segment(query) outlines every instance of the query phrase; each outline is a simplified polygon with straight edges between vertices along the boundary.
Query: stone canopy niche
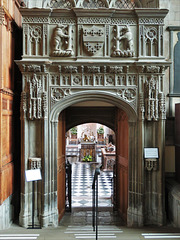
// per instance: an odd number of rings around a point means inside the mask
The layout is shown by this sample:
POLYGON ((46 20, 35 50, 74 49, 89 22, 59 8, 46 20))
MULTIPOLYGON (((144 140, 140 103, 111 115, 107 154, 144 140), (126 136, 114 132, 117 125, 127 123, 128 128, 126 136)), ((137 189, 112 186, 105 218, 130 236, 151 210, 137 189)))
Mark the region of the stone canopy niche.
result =
POLYGON ((145 1, 119 1, 92 0, 88 1, 59 0, 55 1, 41 1, 41 8, 30 9, 26 8, 21 8, 23 27, 23 53, 22 60, 17 62, 22 74, 21 117, 21 137, 22 141, 21 162, 22 173, 21 186, 21 210, 19 218, 21 225, 25 227, 31 223, 31 213, 32 190, 30 185, 25 180, 24 173, 30 166, 29 159, 40 159, 37 165, 41 167, 43 181, 36 184, 35 221, 45 228, 50 224, 58 226, 57 191, 57 127, 59 114, 66 108, 75 103, 90 100, 98 100, 111 103, 127 113, 129 124, 129 150, 128 157, 129 165, 127 224, 141 226, 147 223, 161 225, 165 222, 164 205, 164 184, 163 180, 164 166, 164 142, 165 122, 166 114, 164 88, 164 72, 169 63, 165 61, 163 53, 163 31, 164 19, 168 11, 164 9, 155 9, 142 8, 145 1), (146 169, 143 155, 144 147, 159 147, 159 157, 156 168, 146 169))

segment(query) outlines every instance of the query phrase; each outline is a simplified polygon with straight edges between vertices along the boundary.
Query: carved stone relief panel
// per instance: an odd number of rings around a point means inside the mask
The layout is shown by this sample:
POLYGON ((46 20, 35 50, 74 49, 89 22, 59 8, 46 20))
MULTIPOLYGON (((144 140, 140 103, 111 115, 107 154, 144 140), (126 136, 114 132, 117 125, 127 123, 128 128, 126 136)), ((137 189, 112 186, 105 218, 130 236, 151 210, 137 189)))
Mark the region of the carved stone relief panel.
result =
POLYGON ((158 80, 156 76, 150 75, 152 76, 148 77, 145 83, 145 108, 146 110, 145 115, 146 119, 150 121, 153 120, 157 121, 158 119, 158 99, 159 87, 158 80))
POLYGON ((166 113, 165 100, 165 96, 163 92, 161 92, 160 82, 161 76, 156 75, 151 75, 146 78, 145 87, 145 117, 148 121, 155 120, 153 121, 158 121, 158 119, 166 119, 166 113))
MULTIPOLYGON (((23 48, 23 54, 29 56, 38 56, 36 57, 43 56, 47 56, 48 54, 48 25, 46 24, 42 24, 36 23, 38 24, 24 24, 23 27, 23 43, 24 41, 23 48)), ((33 20, 32 18, 31 20, 33 20)))
POLYGON ((28 24, 24 26, 24 35, 25 45, 24 54, 26 55, 30 55, 30 56, 34 55, 35 56, 42 55, 42 26, 40 25, 28 25, 28 24))
POLYGON ((133 57, 134 55, 134 42, 132 33, 129 27, 127 26, 120 26, 116 25, 115 27, 114 25, 114 31, 115 35, 114 40, 113 51, 112 56, 119 57, 133 57))
POLYGON ((82 48, 81 52, 83 55, 90 56, 102 56, 104 55, 105 41, 105 30, 104 26, 92 25, 83 25, 81 29, 81 37, 82 43, 81 48, 82 48))
POLYGON ((72 66, 62 66, 58 65, 57 68, 61 70, 59 74, 55 73, 50 73, 50 82, 51 90, 50 88, 51 94, 50 92, 51 98, 51 108, 56 103, 67 97, 67 96, 79 93, 83 90, 88 92, 95 89, 99 91, 107 91, 117 97, 126 102, 134 108, 136 112, 137 104, 137 74, 131 73, 131 67, 127 74, 127 66, 118 66, 114 65, 108 66, 80 65, 72 66))
POLYGON ((51 42, 52 46, 52 56, 67 57, 71 56, 74 54, 73 47, 73 34, 74 30, 72 29, 72 25, 70 25, 58 24, 54 29, 51 42))
POLYGON ((155 19, 151 18, 150 19, 146 18, 144 18, 139 20, 140 24, 141 23, 139 27, 139 54, 140 56, 159 57, 163 56, 163 19, 159 18, 155 19))
POLYGON ((46 76, 37 75, 35 72, 33 75, 24 75, 24 79, 25 83, 26 86, 24 90, 21 94, 21 109, 22 117, 24 118, 28 117, 29 120, 38 119, 46 118, 48 113, 47 107, 48 105, 47 101, 48 101, 47 97, 47 93, 45 90, 45 88, 46 76))

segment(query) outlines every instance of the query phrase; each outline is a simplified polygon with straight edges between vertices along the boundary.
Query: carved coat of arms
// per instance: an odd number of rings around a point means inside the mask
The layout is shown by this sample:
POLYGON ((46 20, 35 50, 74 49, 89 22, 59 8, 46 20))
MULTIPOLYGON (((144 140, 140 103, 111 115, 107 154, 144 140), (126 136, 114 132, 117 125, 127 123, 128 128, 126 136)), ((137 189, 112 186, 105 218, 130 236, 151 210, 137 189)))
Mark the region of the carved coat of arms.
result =
POLYGON ((102 51, 104 44, 104 28, 102 27, 92 26, 91 28, 83 27, 83 41, 84 49, 88 54, 92 56, 92 55, 96 55, 98 52, 102 51))

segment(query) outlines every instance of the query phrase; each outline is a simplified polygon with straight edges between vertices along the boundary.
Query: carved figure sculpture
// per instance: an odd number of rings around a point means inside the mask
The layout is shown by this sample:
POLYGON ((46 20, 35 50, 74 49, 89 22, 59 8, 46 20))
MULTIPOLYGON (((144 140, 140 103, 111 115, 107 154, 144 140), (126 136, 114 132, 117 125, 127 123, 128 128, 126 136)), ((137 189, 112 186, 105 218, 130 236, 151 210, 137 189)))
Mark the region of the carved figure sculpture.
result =
POLYGON ((54 31, 53 40, 53 55, 56 56, 72 56, 73 52, 71 46, 71 39, 72 41, 70 34, 65 33, 67 32, 70 33, 70 25, 69 27, 65 25, 58 24, 54 31))
POLYGON ((127 26, 121 29, 121 36, 118 38, 117 39, 121 41, 122 39, 124 42, 124 48, 127 50, 133 51, 133 46, 132 33, 131 33, 129 28, 127 26))
POLYGON ((116 37, 114 39, 116 42, 116 46, 114 46, 115 50, 112 55, 115 56, 126 57, 130 57, 134 56, 133 39, 132 34, 128 26, 122 27, 120 31, 119 28, 119 26, 117 26, 116 29, 114 29, 116 33, 116 37))
POLYGON ((50 7, 50 0, 43 0, 42 3, 42 8, 50 7))

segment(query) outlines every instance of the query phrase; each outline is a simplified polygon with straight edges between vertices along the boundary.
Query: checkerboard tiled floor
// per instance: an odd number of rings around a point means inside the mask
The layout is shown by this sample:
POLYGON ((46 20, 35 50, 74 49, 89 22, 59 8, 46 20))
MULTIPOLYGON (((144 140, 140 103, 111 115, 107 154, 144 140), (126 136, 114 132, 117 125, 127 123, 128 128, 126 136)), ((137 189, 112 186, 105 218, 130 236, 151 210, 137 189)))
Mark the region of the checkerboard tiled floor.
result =
MULTIPOLYGON (((72 207, 74 208, 76 207, 81 208, 92 207, 92 185, 94 173, 95 170, 92 164, 86 163, 76 163, 72 164, 72 207)), ((102 172, 102 170, 98 180, 98 192, 99 194, 98 199, 99 207, 112 207, 112 201, 111 203, 112 193, 112 183, 113 173, 111 172, 102 172)))

